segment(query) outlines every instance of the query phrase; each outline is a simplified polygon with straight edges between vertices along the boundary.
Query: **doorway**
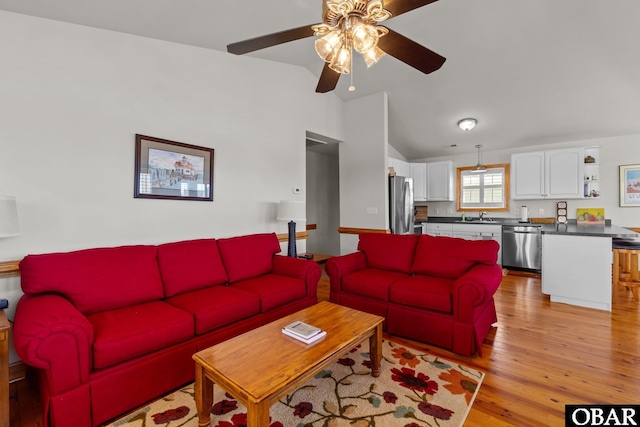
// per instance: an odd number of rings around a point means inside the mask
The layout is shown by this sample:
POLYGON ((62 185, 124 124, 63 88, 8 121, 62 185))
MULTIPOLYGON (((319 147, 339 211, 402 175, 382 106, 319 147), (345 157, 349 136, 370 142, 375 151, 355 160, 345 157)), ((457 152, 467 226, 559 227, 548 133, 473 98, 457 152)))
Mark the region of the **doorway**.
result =
POLYGON ((340 255, 340 236, 338 230, 340 223, 339 160, 339 141, 322 135, 307 131, 306 136, 306 203, 307 227, 309 235, 306 244, 308 252, 335 256, 340 255))

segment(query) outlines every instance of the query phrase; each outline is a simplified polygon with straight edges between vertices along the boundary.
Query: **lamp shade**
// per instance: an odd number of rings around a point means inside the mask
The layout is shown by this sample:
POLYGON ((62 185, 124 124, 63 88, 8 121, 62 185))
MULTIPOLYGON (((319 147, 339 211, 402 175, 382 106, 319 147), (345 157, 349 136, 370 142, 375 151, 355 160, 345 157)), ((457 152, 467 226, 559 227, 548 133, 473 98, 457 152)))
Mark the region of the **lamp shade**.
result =
POLYGON ((7 196, 0 196, 0 237, 11 237, 19 235, 19 231, 17 211, 16 201, 15 197, 7 196))
POLYGON ((306 221, 306 209, 305 202, 299 201, 294 201, 282 200, 279 205, 277 217, 278 220, 295 221, 306 221))

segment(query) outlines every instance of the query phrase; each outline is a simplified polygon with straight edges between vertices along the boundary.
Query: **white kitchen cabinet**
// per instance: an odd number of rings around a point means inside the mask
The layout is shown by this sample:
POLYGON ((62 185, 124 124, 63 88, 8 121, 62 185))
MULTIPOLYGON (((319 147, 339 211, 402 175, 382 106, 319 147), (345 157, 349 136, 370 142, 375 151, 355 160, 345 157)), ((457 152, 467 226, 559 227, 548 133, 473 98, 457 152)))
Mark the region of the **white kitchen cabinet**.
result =
POLYGON ((454 201, 454 175, 453 162, 449 161, 440 161, 442 162, 418 163, 410 163, 411 169, 411 176, 414 182, 414 201, 454 201))
POLYGON ((612 238, 575 235, 551 234, 544 233, 542 237, 542 268, 541 283, 542 293, 550 295, 550 302, 558 302, 603 310, 611 311, 612 298, 611 275, 611 252, 612 238))
POLYGON ((426 176, 426 201, 454 201, 454 176, 453 161, 442 161, 440 162, 435 162, 427 163, 426 176))
POLYGON ((452 223, 426 223, 426 229, 425 234, 433 236, 443 236, 452 237, 452 223))
POLYGON ((413 178, 414 192, 414 201, 427 201, 427 163, 410 163, 411 171, 411 175, 409 175, 413 178))
POLYGON ((388 156, 388 161, 387 163, 388 167, 394 167, 396 175, 407 177, 411 177, 411 168, 410 163, 403 160, 397 159, 388 156))
POLYGON ((514 154, 511 157, 511 196, 513 200, 524 199, 575 199, 584 197, 584 147, 514 154))
POLYGON ((472 224, 454 223, 452 226, 452 237, 462 238, 469 240, 496 240, 500 246, 497 260, 498 264, 502 264, 502 226, 498 224, 490 224, 486 223, 480 224, 476 223, 472 224))

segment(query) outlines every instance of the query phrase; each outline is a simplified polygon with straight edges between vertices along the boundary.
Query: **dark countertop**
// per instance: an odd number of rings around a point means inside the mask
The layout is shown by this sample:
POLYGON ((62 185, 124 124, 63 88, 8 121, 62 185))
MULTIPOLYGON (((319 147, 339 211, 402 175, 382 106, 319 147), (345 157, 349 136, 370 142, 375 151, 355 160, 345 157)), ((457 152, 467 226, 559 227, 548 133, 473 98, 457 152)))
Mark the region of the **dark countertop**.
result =
MULTIPOLYGON (((569 235, 599 237, 606 237, 628 239, 640 239, 640 234, 634 232, 626 228, 611 224, 611 220, 605 220, 605 225, 578 225, 575 219, 570 219, 568 224, 534 224, 541 227, 542 234, 569 235)), ((462 222, 459 217, 429 217, 427 221, 419 221, 415 223, 425 222, 430 223, 455 223, 476 224, 499 225, 526 225, 531 224, 512 218, 493 218, 489 221, 481 222, 477 221, 468 221, 462 222)))
POLYGON ((628 229, 610 224, 606 225, 579 225, 570 222, 569 224, 542 224, 542 234, 569 235, 599 237, 605 237, 629 239, 633 239, 640 238, 640 235, 628 229))
POLYGON ((509 224, 528 224, 529 222, 523 222, 517 219, 509 218, 489 217, 489 219, 485 221, 481 222, 477 220, 473 220, 461 221, 461 217, 430 217, 425 221, 416 221, 415 224, 428 223, 457 223, 480 224, 498 225, 509 224))

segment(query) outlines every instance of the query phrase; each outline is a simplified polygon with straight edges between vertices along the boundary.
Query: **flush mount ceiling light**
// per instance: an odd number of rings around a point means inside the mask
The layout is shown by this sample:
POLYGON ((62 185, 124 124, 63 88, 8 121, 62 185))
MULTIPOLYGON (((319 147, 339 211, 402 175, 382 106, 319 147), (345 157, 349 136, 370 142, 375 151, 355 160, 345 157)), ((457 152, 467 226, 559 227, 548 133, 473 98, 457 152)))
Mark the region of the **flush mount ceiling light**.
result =
POLYGON ((472 174, 473 173, 485 173, 487 170, 485 166, 481 164, 480 151, 482 147, 482 145, 477 145, 475 146, 478 150, 478 162, 476 166, 471 169, 472 174))
POLYGON ((472 129, 476 126, 477 122, 477 120, 473 118, 466 118, 461 120, 457 123, 460 129, 464 131, 468 131, 472 129))

